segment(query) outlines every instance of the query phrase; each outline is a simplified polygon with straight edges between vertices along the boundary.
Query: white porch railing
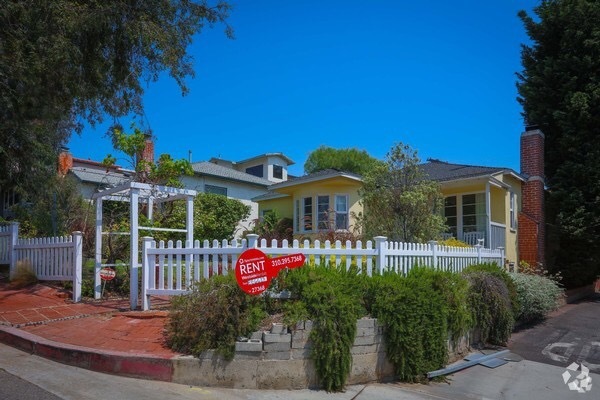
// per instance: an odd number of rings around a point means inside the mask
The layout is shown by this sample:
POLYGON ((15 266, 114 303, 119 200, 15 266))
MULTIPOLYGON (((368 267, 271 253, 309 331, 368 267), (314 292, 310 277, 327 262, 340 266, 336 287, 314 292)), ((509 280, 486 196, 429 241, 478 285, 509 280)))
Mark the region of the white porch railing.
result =
POLYGON ((343 247, 339 240, 333 245, 327 240, 322 248, 320 242, 316 241, 311 245, 308 240, 301 243, 297 240, 293 241, 291 247, 286 239, 281 244, 274 240, 268 245, 264 239, 258 244, 257 235, 248 235, 248 240, 243 240, 203 242, 195 241, 191 247, 189 241, 186 247, 182 247, 182 242, 157 243, 150 237, 143 238, 142 255, 142 294, 143 310, 150 309, 150 295, 179 295, 190 291, 194 283, 215 274, 227 274, 233 272, 238 256, 247 248, 257 248, 269 255, 281 255, 297 253, 303 253, 310 263, 343 266, 349 268, 353 265, 370 276, 375 271, 379 273, 387 270, 405 274, 415 265, 423 265, 457 272, 469 265, 484 262, 495 262, 500 266, 504 266, 504 249, 489 250, 480 245, 473 248, 463 248, 438 245, 435 241, 424 244, 390 242, 384 237, 377 237, 365 243, 358 241, 354 247, 348 240, 343 247))
POLYGON ((73 281, 73 302, 81 302, 82 264, 82 232, 74 232, 71 236, 24 239, 18 239, 18 224, 9 224, 7 229, 0 228, 0 263, 10 265, 10 277, 13 278, 16 272, 18 261, 30 265, 38 280, 73 281))
POLYGON ((506 248, 506 225, 497 223, 491 222, 491 231, 490 246, 487 247, 496 248, 501 247, 506 248))

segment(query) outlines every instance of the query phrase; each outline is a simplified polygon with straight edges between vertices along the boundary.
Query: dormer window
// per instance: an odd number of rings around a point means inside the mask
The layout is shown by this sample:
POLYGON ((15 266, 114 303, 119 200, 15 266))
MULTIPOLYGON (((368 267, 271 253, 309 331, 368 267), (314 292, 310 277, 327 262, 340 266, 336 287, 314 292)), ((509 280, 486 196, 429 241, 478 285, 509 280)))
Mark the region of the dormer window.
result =
POLYGON ((273 178, 276 179, 283 179, 283 167, 278 165, 273 165, 273 178))
POLYGON ((246 168, 246 173, 260 178, 264 177, 263 167, 262 163, 261 165, 258 165, 246 168))

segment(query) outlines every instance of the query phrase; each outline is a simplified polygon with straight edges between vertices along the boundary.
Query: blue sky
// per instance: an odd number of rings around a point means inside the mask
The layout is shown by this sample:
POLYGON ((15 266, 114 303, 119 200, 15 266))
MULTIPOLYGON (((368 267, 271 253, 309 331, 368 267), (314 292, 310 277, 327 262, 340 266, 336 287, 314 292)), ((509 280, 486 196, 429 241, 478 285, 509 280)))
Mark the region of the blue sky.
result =
MULTIPOLYGON (((207 160, 212 157, 240 160, 268 152, 282 152, 296 162, 289 172, 301 175, 307 155, 322 144, 337 148, 354 147, 368 151, 373 157, 382 158, 397 141, 408 144, 417 150, 421 159, 436 158, 451 162, 519 169, 519 138, 524 126, 517 98, 515 73, 520 71, 520 45, 529 41, 516 14, 521 8, 531 12, 538 0, 475 1, 471 0, 323 1, 231 0, 234 7, 229 21, 235 31, 235 40, 225 38, 222 25, 204 29, 190 48, 197 76, 187 81, 191 93, 183 97, 174 81, 166 75, 148 86, 144 98, 147 121, 156 138, 156 154, 168 153, 177 158, 187 158, 191 149, 193 161, 207 160)), ((100 160, 113 151, 109 139, 104 136, 108 125, 103 124, 72 137, 68 145, 75 157, 100 160)), ((127 127, 132 119, 126 118, 120 122, 127 127)))

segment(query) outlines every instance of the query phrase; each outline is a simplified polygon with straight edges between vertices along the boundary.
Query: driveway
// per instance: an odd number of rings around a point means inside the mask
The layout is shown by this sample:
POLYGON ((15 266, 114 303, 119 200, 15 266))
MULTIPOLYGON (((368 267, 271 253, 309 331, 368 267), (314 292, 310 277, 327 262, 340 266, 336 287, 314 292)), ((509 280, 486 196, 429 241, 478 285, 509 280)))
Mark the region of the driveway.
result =
POLYGON ((591 372, 600 373, 600 293, 576 303, 567 305, 555 312, 544 322, 529 328, 522 329, 512 335, 509 345, 509 349, 527 360, 564 367, 574 362, 585 364, 591 372))

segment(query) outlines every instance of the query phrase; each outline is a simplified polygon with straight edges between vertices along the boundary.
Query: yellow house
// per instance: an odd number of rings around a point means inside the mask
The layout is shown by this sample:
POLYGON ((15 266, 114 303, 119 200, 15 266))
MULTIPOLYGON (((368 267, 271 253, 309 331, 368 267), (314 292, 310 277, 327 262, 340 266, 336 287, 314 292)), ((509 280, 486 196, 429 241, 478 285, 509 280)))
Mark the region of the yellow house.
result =
MULTIPOLYGON (((420 166, 428 178, 439 183, 444 197, 444 214, 448 228, 443 237, 454 237, 473 245, 480 243, 489 248, 505 247, 506 259, 512 262, 518 261, 518 234, 517 223, 521 200, 523 177, 511 169, 454 164, 435 160, 430 160, 420 166)), ((269 193, 252 199, 258 203, 260 216, 276 209, 281 217, 287 217, 293 220, 294 237, 311 237, 321 231, 338 230, 354 231, 355 223, 353 216, 363 211, 358 192, 362 185, 361 176, 333 169, 329 169, 269 186, 269 193)))
POLYGON ((522 196, 522 185, 525 181, 524 177, 512 170, 507 168, 484 167, 449 163, 437 160, 431 160, 420 166, 428 178, 439 183, 444 197, 444 214, 448 228, 447 236, 451 236, 475 246, 480 240, 485 247, 493 249, 504 246, 506 259, 512 262, 518 261, 518 228, 517 224, 522 196))
POLYGON ((293 220, 293 232, 295 237, 311 237, 319 232, 332 230, 341 231, 353 231, 355 227, 354 213, 358 214, 362 209, 359 203, 359 196, 358 191, 362 185, 362 178, 358 175, 333 169, 329 169, 275 184, 269 187, 269 193, 253 198, 259 205, 259 212, 261 217, 276 209, 281 217, 286 217, 293 220))

